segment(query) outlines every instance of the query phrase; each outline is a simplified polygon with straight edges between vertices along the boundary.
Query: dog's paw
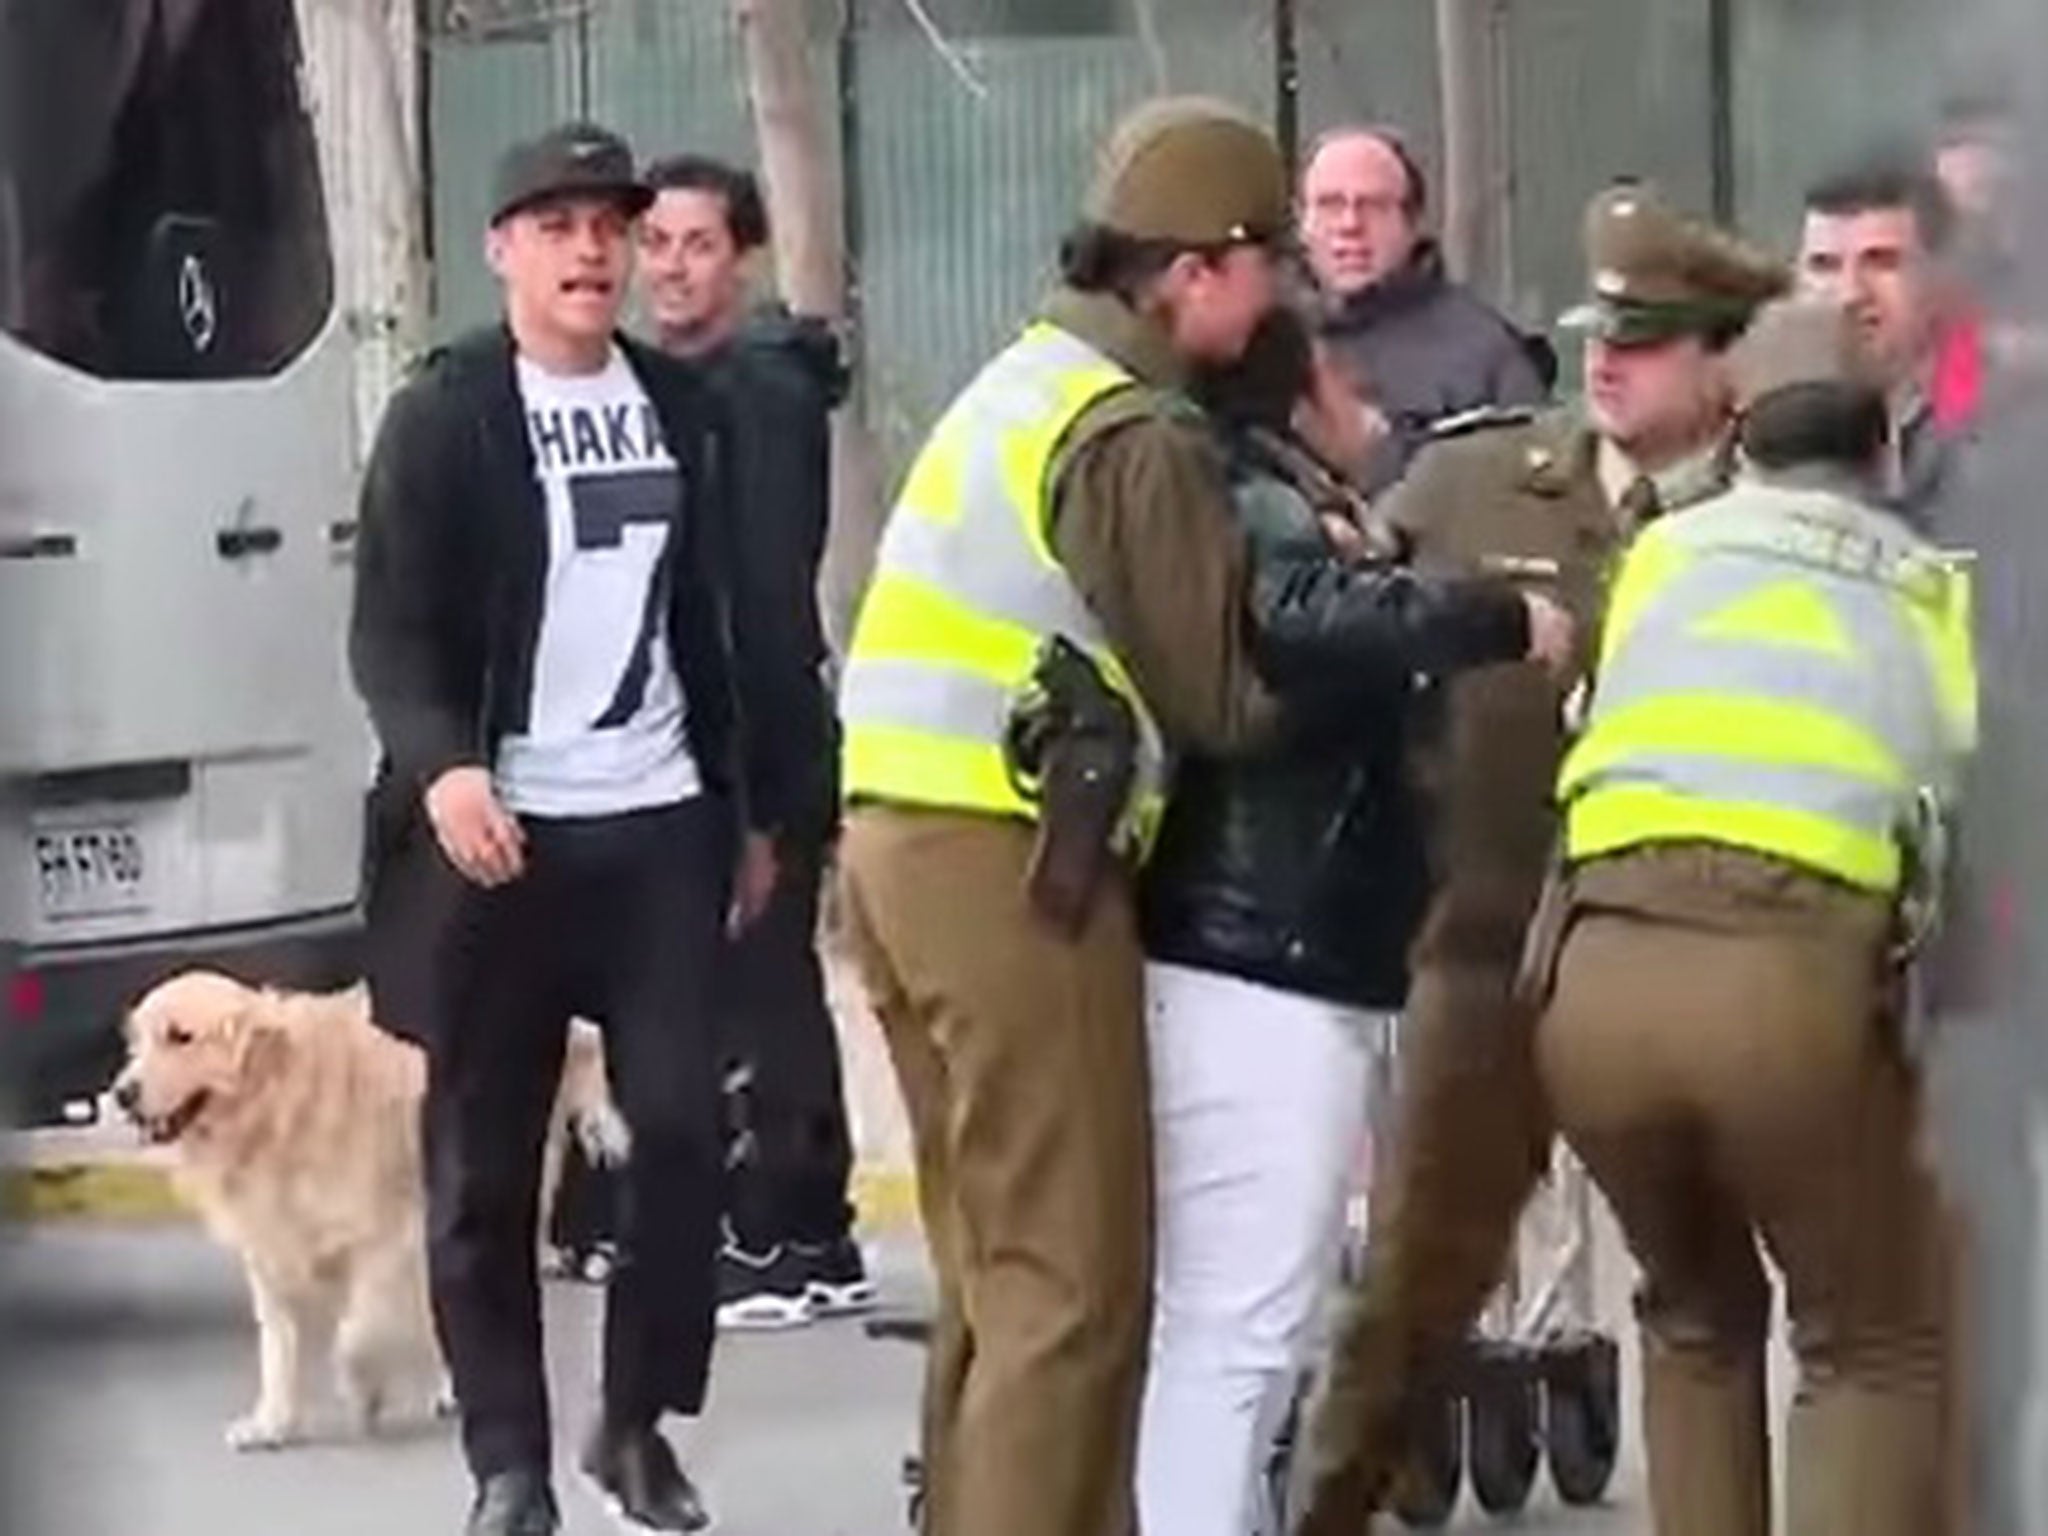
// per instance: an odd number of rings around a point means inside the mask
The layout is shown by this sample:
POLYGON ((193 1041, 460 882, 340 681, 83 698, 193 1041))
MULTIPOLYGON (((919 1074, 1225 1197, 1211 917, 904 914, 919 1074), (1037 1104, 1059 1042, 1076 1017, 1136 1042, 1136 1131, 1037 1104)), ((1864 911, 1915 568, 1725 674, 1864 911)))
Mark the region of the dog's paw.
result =
POLYGON ((358 1390, 345 1392, 344 1396, 347 1412, 348 1428, 358 1438, 367 1439, 376 1438, 387 1423, 387 1406, 382 1392, 364 1393, 358 1390))
POLYGON ((257 1411, 233 1422, 225 1432, 226 1443, 233 1451, 246 1452, 282 1449, 295 1443, 300 1437, 298 1426, 289 1421, 257 1411))

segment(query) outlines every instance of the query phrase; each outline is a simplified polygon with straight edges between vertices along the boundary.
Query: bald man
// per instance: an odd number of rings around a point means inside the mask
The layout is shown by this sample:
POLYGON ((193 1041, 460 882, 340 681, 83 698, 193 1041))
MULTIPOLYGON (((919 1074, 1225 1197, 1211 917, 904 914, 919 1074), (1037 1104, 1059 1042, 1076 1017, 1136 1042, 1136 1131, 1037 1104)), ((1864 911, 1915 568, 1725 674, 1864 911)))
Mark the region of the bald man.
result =
POLYGON ((1439 246, 1428 230, 1428 185, 1418 162, 1397 133, 1385 128, 1345 127, 1324 134, 1311 152, 1300 187, 1300 234, 1316 289, 1316 307, 1324 342, 1362 399, 1376 409, 1386 428, 1363 472, 1367 491, 1376 494, 1397 480, 1437 422, 1483 407, 1535 407, 1547 399, 1548 385, 1535 343, 1469 290, 1449 280, 1439 246))

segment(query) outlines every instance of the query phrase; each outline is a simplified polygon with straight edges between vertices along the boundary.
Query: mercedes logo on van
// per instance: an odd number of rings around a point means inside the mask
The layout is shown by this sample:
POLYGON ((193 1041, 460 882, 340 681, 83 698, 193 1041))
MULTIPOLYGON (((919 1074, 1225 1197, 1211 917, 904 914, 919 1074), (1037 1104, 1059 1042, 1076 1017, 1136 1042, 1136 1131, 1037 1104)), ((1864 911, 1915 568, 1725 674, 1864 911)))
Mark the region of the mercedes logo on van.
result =
POLYGON ((218 325, 217 297, 213 283, 198 253, 187 253, 181 262, 178 275, 177 296, 180 320, 195 353, 206 353, 217 338, 218 325))

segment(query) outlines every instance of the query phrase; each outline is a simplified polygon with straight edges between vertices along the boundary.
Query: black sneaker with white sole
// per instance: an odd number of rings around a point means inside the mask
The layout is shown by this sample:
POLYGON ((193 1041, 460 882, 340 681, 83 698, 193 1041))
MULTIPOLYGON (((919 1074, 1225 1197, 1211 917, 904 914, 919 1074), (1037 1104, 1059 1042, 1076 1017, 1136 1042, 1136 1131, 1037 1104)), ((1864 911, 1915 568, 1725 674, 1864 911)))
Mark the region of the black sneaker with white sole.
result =
POLYGON ((878 1287, 868 1275, 861 1247, 849 1234, 822 1244, 791 1243, 788 1247, 804 1270, 807 1298, 815 1317, 849 1316, 871 1310, 878 1301, 878 1287))
POLYGON ((698 1491, 681 1468, 670 1445, 652 1428, 621 1431, 600 1424, 587 1444, 579 1468, 610 1515, 623 1531, 694 1533, 709 1529, 711 1522, 698 1491))
POLYGON ((721 1329, 740 1331, 777 1331, 809 1325, 815 1315, 810 1297, 809 1270, 790 1247, 781 1244, 761 1254, 752 1253, 729 1241, 719 1256, 719 1300, 716 1322, 721 1329))

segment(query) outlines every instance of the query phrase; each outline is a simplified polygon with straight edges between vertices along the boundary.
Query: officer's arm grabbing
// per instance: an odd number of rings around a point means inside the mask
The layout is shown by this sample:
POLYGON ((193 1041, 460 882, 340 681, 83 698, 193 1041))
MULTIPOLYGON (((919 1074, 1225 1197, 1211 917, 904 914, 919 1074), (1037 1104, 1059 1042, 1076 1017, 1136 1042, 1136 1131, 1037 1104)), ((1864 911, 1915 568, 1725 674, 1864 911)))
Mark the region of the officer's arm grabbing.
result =
POLYGON ((1250 578, 1247 547, 1235 524, 1220 455, 1199 424, 1147 415, 1101 431, 1075 447, 1053 486, 1050 533, 1054 551, 1103 625, 1169 739, 1198 750, 1222 755, 1247 750, 1270 736, 1278 722, 1278 706, 1256 675, 1245 617, 1250 578))

